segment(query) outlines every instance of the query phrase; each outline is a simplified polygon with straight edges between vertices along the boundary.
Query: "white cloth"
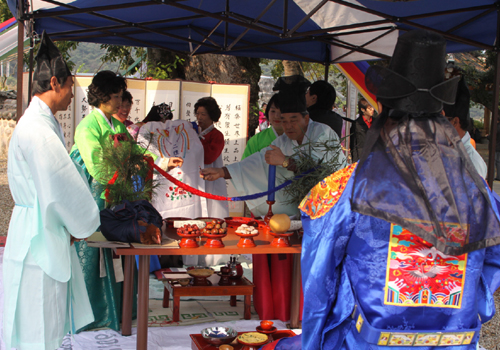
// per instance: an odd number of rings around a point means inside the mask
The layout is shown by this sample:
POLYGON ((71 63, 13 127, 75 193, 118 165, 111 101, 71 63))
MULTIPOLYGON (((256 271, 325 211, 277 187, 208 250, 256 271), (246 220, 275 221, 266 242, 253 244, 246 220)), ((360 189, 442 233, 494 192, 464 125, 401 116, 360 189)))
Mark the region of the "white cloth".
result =
POLYGON ((76 251, 70 244, 70 235, 80 239, 88 238, 100 225, 98 208, 93 198, 82 170, 73 163, 66 150, 60 127, 49 107, 35 96, 14 131, 9 148, 8 165, 8 181, 15 204, 10 223, 3 264, 4 312, 3 338, 7 347, 35 349, 53 348, 54 343, 61 343, 63 335, 70 331, 70 319, 72 329, 78 329, 93 321, 93 316, 76 251), (50 293, 63 293, 64 288, 71 299, 68 305, 68 298, 56 298, 50 293), (74 314, 69 318, 70 309, 74 314), (29 339, 29 345, 23 340, 29 339), (45 286, 40 286, 42 280, 45 286))
MULTIPOLYGON (((137 139, 142 146, 160 157, 156 161, 161 162, 161 157, 180 157, 184 159, 182 167, 173 169, 168 173, 175 178, 201 191, 205 191, 205 181, 199 177, 199 171, 204 165, 204 158, 203 147, 196 132, 189 122, 181 120, 167 120, 163 122, 149 122, 141 127, 137 139)), ((192 194, 180 188, 157 173, 153 176, 158 180, 159 184, 154 193, 152 204, 164 218, 173 217, 185 217, 189 218, 204 217, 208 215, 206 201, 201 197, 192 194)))
MULTIPOLYGON (((239 196, 247 195, 267 191, 268 187, 268 173, 269 167, 265 160, 265 153, 272 148, 267 147, 258 152, 253 154, 238 163, 231 164, 226 166, 231 176, 231 180, 239 196)), ((309 150, 307 143, 312 142, 324 142, 328 140, 338 143, 339 139, 336 133, 329 127, 324 124, 318 123, 310 120, 308 126, 302 145, 298 145, 297 141, 291 140, 284 133, 270 144, 282 149, 281 150, 285 156, 290 156, 302 149, 316 159, 320 159, 324 156, 322 150, 309 150)), ((282 189, 276 193, 275 198, 276 202, 273 206, 273 213, 284 213, 290 215, 294 215, 298 213, 297 204, 289 203, 287 197, 282 189)), ((267 196, 251 200, 245 202, 255 216, 264 216, 268 211, 267 196)), ((284 182, 284 179, 292 178, 295 174, 280 166, 276 166, 276 187, 284 182)), ((339 151, 339 156, 338 160, 341 165, 339 169, 345 166, 346 159, 343 153, 339 151)), ((335 155, 329 154, 328 158, 335 155)))
POLYGON ((476 169, 480 176, 481 175, 485 180, 487 173, 487 166, 483 159, 480 155, 472 145, 470 141, 471 139, 470 135, 467 131, 464 136, 462 138, 462 143, 463 143, 469 157, 476 169))

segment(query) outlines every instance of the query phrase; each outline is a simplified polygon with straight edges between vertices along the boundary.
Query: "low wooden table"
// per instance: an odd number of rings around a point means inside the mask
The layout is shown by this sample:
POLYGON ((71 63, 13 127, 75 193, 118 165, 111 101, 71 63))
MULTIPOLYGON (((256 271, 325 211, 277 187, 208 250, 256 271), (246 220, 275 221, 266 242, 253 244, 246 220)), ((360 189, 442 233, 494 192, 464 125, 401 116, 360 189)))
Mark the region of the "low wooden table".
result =
MULTIPOLYGON (((300 258, 301 248, 301 239, 295 234, 291 238, 291 246, 278 248, 270 245, 274 237, 269 234, 262 233, 254 239, 257 246, 252 248, 238 248, 237 244, 240 238, 234 232, 235 228, 228 228, 228 234, 223 240, 225 248, 208 248, 203 245, 206 241, 206 238, 202 237, 202 245, 197 248, 138 248, 132 247, 115 249, 116 254, 125 256, 123 297, 122 326, 122 335, 127 336, 132 334, 132 303, 134 272, 134 266, 135 262, 134 255, 139 255, 137 325, 137 350, 147 350, 148 321, 149 299, 149 273, 150 255, 197 255, 220 254, 297 254, 300 258)), ((176 234, 176 230, 172 228, 168 228, 165 232, 169 238, 180 239, 176 234)), ((298 305, 300 297, 300 287, 295 294, 292 295, 292 302, 298 305)), ((298 312, 291 311, 291 319, 298 319, 298 312)), ((294 277, 300 285, 300 273, 294 277)))
MULTIPOLYGON (((251 319, 251 297, 253 293, 254 284, 244 277, 236 280, 231 280, 231 284, 225 285, 218 285, 220 278, 218 275, 214 274, 207 279, 212 284, 205 286, 196 286, 192 285, 182 286, 176 281, 171 279, 167 279, 162 282, 165 284, 163 303, 163 307, 169 307, 169 297, 171 293, 173 297, 172 309, 174 322, 179 322, 180 304, 180 296, 230 296, 230 306, 236 306, 236 295, 244 295, 244 319, 251 319)), ((185 274, 184 271, 178 274, 185 274)))
MULTIPOLYGON (((191 350, 216 350, 219 348, 212 345, 205 341, 201 334, 189 334, 192 340, 191 345, 191 350)), ((292 337, 296 335, 293 331, 289 330, 279 330, 272 334, 274 340, 276 340, 288 337, 292 337)), ((235 341, 230 344, 235 350, 240 350, 244 345, 237 343, 236 338, 235 341)), ((246 332, 238 332, 238 336, 244 333, 251 332, 250 330, 246 332)))

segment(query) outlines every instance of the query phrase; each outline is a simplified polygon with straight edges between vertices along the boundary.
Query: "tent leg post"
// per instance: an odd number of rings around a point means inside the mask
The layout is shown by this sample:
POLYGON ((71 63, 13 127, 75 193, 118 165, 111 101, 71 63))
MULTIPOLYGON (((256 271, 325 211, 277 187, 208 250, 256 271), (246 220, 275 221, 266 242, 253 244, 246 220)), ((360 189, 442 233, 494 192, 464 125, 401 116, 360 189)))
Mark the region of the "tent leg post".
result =
POLYGON ((29 62, 29 66, 28 93, 28 100, 31 100, 33 86, 32 82, 33 72, 34 44, 34 40, 32 35, 30 35, 30 43, 29 62))
POLYGON ((24 34, 24 22, 21 18, 18 21, 18 31, 17 62, 17 114, 16 119, 18 122, 23 113, 23 68, 24 64, 23 60, 24 34))
POLYGON ((493 184, 495 173, 495 154, 497 131, 498 110, 499 98, 500 72, 500 51, 497 50, 497 55, 495 63, 495 80, 493 88, 493 94, 492 113, 490 133, 489 153, 488 166, 487 181, 491 189, 493 190, 493 184))

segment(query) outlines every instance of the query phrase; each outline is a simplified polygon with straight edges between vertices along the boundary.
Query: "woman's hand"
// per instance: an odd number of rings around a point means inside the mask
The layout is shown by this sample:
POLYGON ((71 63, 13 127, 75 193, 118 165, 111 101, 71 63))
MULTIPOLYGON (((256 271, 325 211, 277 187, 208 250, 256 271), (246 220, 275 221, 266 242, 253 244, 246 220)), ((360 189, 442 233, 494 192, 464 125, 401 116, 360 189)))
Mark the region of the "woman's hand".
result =
POLYGON ((169 171, 176 167, 181 167, 183 164, 183 158, 177 157, 172 157, 169 159, 168 166, 168 170, 166 171, 169 171))
POLYGON ((80 239, 78 239, 73 236, 70 236, 70 245, 73 245, 74 242, 78 242, 82 240, 80 239))
POLYGON ((267 164, 272 165, 279 165, 281 166, 285 160, 286 156, 282 153, 281 149, 273 145, 269 146, 273 149, 266 151, 265 156, 265 160, 267 164))
POLYGON ((220 178, 224 178, 224 170, 221 168, 206 168, 204 169, 200 169, 200 177, 205 180, 210 181, 214 181, 220 178))

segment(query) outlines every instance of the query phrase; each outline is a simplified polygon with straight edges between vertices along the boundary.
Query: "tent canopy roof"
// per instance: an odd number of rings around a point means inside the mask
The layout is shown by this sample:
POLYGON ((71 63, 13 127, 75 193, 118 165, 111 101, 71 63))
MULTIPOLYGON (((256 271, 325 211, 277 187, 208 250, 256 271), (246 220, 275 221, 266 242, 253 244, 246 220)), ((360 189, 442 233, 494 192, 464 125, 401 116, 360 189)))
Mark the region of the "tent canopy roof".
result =
MULTIPOLYGON (((104 3, 100 0, 35 0, 33 8, 25 12, 24 19, 33 18, 35 31, 40 34, 45 29, 54 40, 69 40, 167 49, 171 51, 192 54, 221 53, 239 56, 308 61, 323 63, 386 58, 391 55, 399 32, 417 28, 428 28, 443 34, 448 40, 448 52, 455 52, 494 48, 497 28, 499 2, 495 0, 422 0, 399 2, 368 0, 162 0, 108 0, 104 3)), ((18 0, 8 0, 11 9, 18 7, 18 0)))

